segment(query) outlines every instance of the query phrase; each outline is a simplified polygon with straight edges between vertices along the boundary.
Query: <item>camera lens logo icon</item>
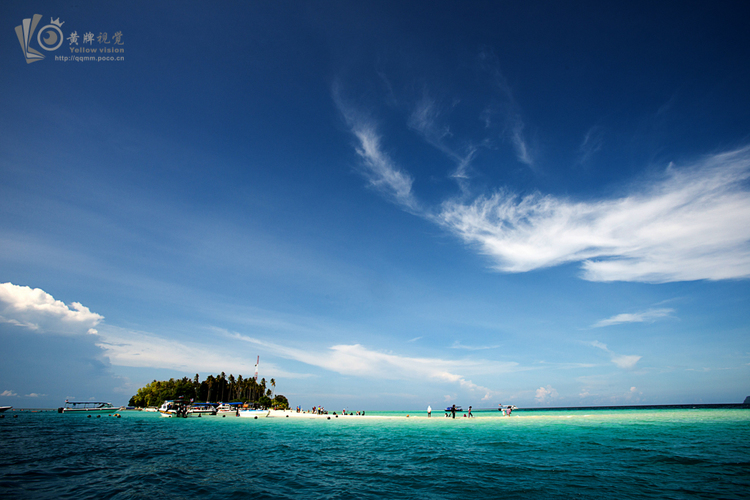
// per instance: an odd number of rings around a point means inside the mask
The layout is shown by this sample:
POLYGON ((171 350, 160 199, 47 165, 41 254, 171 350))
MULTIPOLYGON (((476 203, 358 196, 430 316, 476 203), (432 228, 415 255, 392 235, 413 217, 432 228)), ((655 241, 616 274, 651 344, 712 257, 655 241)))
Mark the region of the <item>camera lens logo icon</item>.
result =
POLYGON ((59 48, 63 42, 63 34, 61 29, 62 23, 58 20, 52 20, 50 24, 41 28, 37 36, 37 40, 41 48, 47 51, 53 51, 59 48))

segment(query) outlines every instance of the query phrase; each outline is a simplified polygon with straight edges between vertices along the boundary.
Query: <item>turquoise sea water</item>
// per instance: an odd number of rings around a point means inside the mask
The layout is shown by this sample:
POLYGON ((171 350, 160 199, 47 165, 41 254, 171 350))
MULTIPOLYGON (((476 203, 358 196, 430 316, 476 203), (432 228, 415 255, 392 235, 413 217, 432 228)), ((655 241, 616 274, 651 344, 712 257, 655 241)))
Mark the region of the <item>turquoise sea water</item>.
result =
MULTIPOLYGON (((222 498, 239 495, 254 498, 473 498, 750 498, 750 409, 684 409, 680 410, 574 410, 543 412, 516 412, 509 418, 480 413, 476 419, 446 419, 439 413, 433 417, 386 419, 317 420, 220 418, 164 419, 153 413, 122 412, 122 418, 103 416, 99 418, 53 413, 8 412, 0 421, 0 493, 16 498, 222 498)), ((378 414, 402 417, 407 413, 378 414)))

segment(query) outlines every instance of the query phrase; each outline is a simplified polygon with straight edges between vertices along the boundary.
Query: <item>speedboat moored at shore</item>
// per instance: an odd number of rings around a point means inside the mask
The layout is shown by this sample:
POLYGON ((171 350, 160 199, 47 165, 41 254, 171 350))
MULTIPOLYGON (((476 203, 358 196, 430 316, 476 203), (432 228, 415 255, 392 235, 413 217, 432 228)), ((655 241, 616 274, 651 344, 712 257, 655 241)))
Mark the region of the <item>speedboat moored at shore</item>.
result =
POLYGON ((200 414, 190 412, 190 405, 186 402, 182 400, 166 400, 161 406, 158 411, 162 417, 177 417, 186 418, 189 416, 200 416, 200 414))
POLYGON ((103 414, 114 413, 118 411, 119 407, 114 406, 108 402, 96 402, 92 401, 78 402, 65 400, 65 407, 58 408, 58 413, 75 413, 92 414, 90 413, 103 414))
POLYGON ((217 407, 217 415, 226 416, 239 416, 239 412, 241 408, 242 403, 223 403, 217 407))
POLYGON ((199 416, 204 415, 217 415, 217 409, 215 404, 205 403, 195 403, 190 407, 189 412, 191 414, 195 414, 199 416))

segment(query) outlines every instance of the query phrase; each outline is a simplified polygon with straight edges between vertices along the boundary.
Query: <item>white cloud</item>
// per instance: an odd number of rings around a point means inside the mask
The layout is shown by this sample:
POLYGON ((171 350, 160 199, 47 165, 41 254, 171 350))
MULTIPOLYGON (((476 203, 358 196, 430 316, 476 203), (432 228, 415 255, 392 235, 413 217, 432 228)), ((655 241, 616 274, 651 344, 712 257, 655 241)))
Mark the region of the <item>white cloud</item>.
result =
POLYGON ((641 356, 635 355, 616 355, 612 357, 612 362, 620 368, 629 369, 633 368, 637 362, 641 359, 641 356))
POLYGON ((674 310, 669 308, 664 308, 660 309, 651 309, 646 311, 635 313, 622 313, 597 322, 591 327, 603 327, 626 323, 653 322, 661 318, 670 317, 674 310))
POLYGON ((592 202, 576 202, 536 193, 522 198, 508 191, 499 191, 490 196, 481 196, 469 203, 459 200, 446 201, 436 219, 444 227, 494 260, 496 269, 507 272, 521 272, 573 262, 582 262, 583 278, 592 281, 630 281, 663 282, 708 279, 750 278, 750 196, 744 184, 750 175, 750 147, 708 157, 698 164, 684 169, 668 168, 662 179, 626 197, 592 202))
POLYGON ((100 322, 104 316, 91 312, 88 308, 77 302, 73 302, 69 306, 40 289, 16 285, 9 282, 0 284, 0 321, 36 331, 43 332, 78 334, 83 333, 100 322))
POLYGON ((545 387, 540 387, 536 390, 535 399, 540 403, 545 403, 554 399, 558 397, 557 389, 552 388, 549 384, 545 387))
POLYGON ((429 97, 425 91, 422 98, 414 107, 408 121, 408 126, 416 131, 431 145, 445 154, 456 164, 456 168, 451 175, 463 191, 467 189, 466 181, 469 177, 470 164, 477 151, 477 146, 469 145, 462 154, 458 152, 446 144, 446 139, 452 135, 449 127, 440 122, 441 111, 435 99, 429 97))
POLYGON ((412 211, 417 210, 417 204, 411 190, 413 181, 409 175, 399 169, 382 149, 379 136, 374 123, 357 112, 344 101, 336 84, 333 88, 334 100, 351 131, 358 141, 356 151, 362 160, 364 169, 362 173, 367 177, 372 187, 391 197, 398 203, 412 211))
POLYGON ((45 394, 31 393, 24 396, 26 397, 35 398, 44 397, 48 396, 45 394))
POLYGON ((461 344, 460 341, 455 341, 451 348, 454 349, 475 350, 484 350, 493 349, 501 347, 500 345, 474 346, 466 345, 461 344))
POLYGON ((597 126, 593 126, 587 131, 579 148, 578 164, 587 164, 594 154, 602 148, 603 139, 603 135, 600 128, 597 126))
POLYGON ((637 355, 619 355, 609 349, 606 344, 596 341, 587 343, 592 346, 601 349, 609 354, 613 363, 617 366, 624 369, 632 369, 642 357, 637 355))
POLYGON ((31 330, 39 330, 39 326, 37 324, 26 322, 22 322, 14 319, 10 319, 0 316, 0 322, 5 323, 24 328, 31 330))
POLYGON ((489 127, 495 114, 499 114, 503 123, 503 135, 511 144, 515 152, 518 161, 534 169, 534 160, 528 142, 524 134, 525 124, 521 114, 520 107, 515 99, 511 88, 501 71, 498 59, 495 55, 484 50, 480 55, 480 60, 485 71, 489 72, 492 82, 493 90, 498 101, 487 107, 483 113, 483 118, 487 127, 489 127))
POLYGON ((523 134, 524 125, 519 119, 513 125, 511 135, 510 135, 512 143, 516 152, 517 159, 521 162, 531 166, 534 164, 529 148, 523 134))
POLYGON ((344 375, 375 379, 410 380, 439 380, 459 384, 463 389, 485 392, 485 397, 493 392, 489 389, 474 383, 459 372, 485 375, 489 373, 506 373, 514 371, 518 364, 514 362, 501 362, 481 360, 449 360, 434 358, 421 358, 404 356, 371 350, 359 344, 347 345, 335 345, 321 351, 290 347, 234 333, 232 337, 263 347, 275 355, 302 362, 344 375))
POLYGON ((0 392, 0 396, 5 397, 14 397, 18 394, 10 390, 4 390, 1 394, 0 392))
MULTIPOLYGON (((108 326, 98 333, 97 346, 104 350, 112 365, 133 367, 162 368, 194 372, 213 373, 224 371, 233 373, 254 374, 255 355, 248 353, 244 356, 235 349, 219 347, 214 343, 183 342, 172 339, 166 339, 150 333, 129 330, 108 326)), ((271 363, 263 362, 263 370, 267 373, 272 373, 274 377, 303 378, 308 375, 290 373, 271 363)))

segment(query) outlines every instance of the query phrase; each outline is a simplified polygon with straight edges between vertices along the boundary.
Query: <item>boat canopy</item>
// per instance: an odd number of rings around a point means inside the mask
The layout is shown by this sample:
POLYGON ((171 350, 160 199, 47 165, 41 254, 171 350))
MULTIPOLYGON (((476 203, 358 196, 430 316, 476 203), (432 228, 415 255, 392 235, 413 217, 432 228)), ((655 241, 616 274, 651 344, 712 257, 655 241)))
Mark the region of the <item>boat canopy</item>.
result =
POLYGON ((107 402, 102 402, 86 401, 78 402, 70 401, 66 401, 66 404, 79 405, 77 404, 97 405, 111 405, 111 403, 107 402))

